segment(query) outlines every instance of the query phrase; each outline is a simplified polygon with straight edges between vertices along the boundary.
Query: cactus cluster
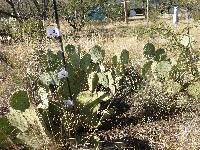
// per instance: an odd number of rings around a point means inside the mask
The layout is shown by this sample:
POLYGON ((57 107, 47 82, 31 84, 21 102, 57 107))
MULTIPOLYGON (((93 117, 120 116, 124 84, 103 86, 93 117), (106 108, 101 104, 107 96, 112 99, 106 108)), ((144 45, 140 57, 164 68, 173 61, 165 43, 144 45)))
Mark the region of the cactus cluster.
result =
MULTIPOLYGON (((160 49, 162 48, 156 50, 155 46, 151 43, 147 43, 144 47, 144 55, 146 58, 146 62, 143 66, 142 71, 142 75, 147 79, 155 81, 158 83, 161 83, 161 86, 168 94, 173 95, 179 95, 182 91, 186 91, 189 97, 194 97, 192 98, 198 99, 199 97, 199 73, 198 66, 199 58, 198 54, 195 54, 190 51, 188 47, 182 47, 180 48, 181 50, 177 57, 178 58, 168 58, 166 53, 164 49, 160 49)), ((176 103, 180 103, 180 98, 176 98, 179 102, 176 103)), ((185 102, 185 97, 184 100, 185 102)))
MULTIPOLYGON (((123 50, 112 58, 113 64, 111 65, 105 65, 105 50, 98 46, 95 46, 87 52, 80 52, 80 48, 72 45, 68 45, 65 47, 66 61, 66 66, 62 65, 63 54, 60 52, 55 53, 49 49, 47 52, 38 53, 38 60, 44 70, 39 76, 32 78, 36 84, 35 88, 30 92, 23 90, 16 91, 10 98, 10 113, 8 113, 6 117, 0 119, 0 133, 5 136, 0 137, 5 139, 0 141, 5 141, 0 144, 0 146, 7 144, 13 145, 12 141, 16 139, 21 142, 34 149, 41 149, 50 139, 47 135, 51 134, 59 139, 63 136, 70 138, 70 134, 72 134, 81 127, 92 128, 98 127, 102 122, 100 115, 104 119, 109 116, 110 108, 105 111, 101 109, 101 104, 112 99, 125 82, 127 73, 127 69, 129 62, 129 53, 127 50, 123 50), (69 87, 72 93, 72 100, 70 96, 69 87), (12 138, 12 133, 15 133, 15 138, 12 138), (69 83, 70 87, 66 84, 69 83)), ((131 72, 128 79, 133 80, 132 72, 131 72)), ((127 87, 132 86, 130 83, 127 87)))
POLYGON ((10 146, 11 147, 17 144, 23 143, 29 147, 31 147, 34 149, 39 149, 43 148, 45 144, 49 141, 49 139, 42 124, 42 122, 39 118, 39 116, 36 109, 33 108, 30 103, 30 102, 27 91, 21 90, 16 92, 11 96, 10 101, 11 106, 10 111, 6 116, 0 118, 0 131, 2 134, 1 138, 0 147, 2 147, 6 148, 10 146))

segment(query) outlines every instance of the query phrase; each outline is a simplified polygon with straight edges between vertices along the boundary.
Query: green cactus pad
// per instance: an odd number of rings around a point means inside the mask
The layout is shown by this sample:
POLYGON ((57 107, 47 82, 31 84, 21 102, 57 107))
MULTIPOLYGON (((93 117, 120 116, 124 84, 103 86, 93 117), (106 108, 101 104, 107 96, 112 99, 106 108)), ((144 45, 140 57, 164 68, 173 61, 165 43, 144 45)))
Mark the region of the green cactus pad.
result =
POLYGON ((54 54, 54 52, 50 50, 49 49, 46 56, 47 58, 46 71, 54 71, 55 70, 62 65, 62 59, 58 54, 54 54))
POLYGON ((91 49, 90 49, 89 53, 91 56, 92 61, 95 63, 99 63, 103 61, 105 56, 105 51, 99 46, 97 45, 95 46, 91 49))
POLYGON ((42 74, 41 74, 39 78, 42 83, 47 86, 52 85, 50 84, 54 85, 58 85, 59 83, 59 81, 56 73, 52 72, 46 72, 42 74))
POLYGON ((41 148, 40 142, 41 143, 43 143, 48 140, 48 138, 45 132, 37 113, 35 109, 31 108, 30 109, 26 109, 25 112, 22 112, 18 110, 11 109, 10 113, 7 116, 8 119, 11 125, 18 129, 20 131, 17 137, 18 138, 31 147, 36 149, 37 148, 41 148), (34 142, 32 143, 30 139, 37 139, 37 144, 34 142))
POLYGON ((122 51, 120 55, 120 63, 123 64, 128 64, 129 60, 129 51, 125 49, 123 50, 122 51))
POLYGON ((155 46, 151 43, 147 43, 144 47, 144 53, 143 51, 144 56, 148 59, 153 59, 155 56, 155 46))
POLYGON ((38 95, 40 96, 41 102, 38 106, 37 108, 47 109, 49 105, 48 94, 45 88, 40 87, 38 90, 38 95))
POLYGON ((115 67, 117 67, 118 61, 118 59, 116 55, 112 57, 112 65, 115 67))
POLYGON ((12 95, 10 99, 10 103, 11 107, 17 110, 19 110, 24 111, 30 107, 29 99, 27 91, 18 91, 16 92, 12 95))
POLYGON ((99 77, 98 83, 102 85, 106 88, 109 87, 109 81, 105 73, 98 73, 98 79, 99 77))
POLYGON ((99 80, 98 76, 96 72, 91 72, 93 73, 89 74, 88 81, 89 89, 91 92, 95 92, 93 91, 95 90, 99 80))
POLYGON ((193 82, 190 86, 189 84, 188 90, 188 94, 196 98, 199 98, 200 96, 200 82, 196 81, 198 82, 193 82))
POLYGON ((167 93, 174 95, 178 93, 181 89, 181 85, 178 83, 173 81, 173 80, 169 80, 164 83, 164 87, 167 93))
POLYGON ((66 46, 66 50, 68 55, 67 60, 74 68, 78 69, 80 65, 80 60, 81 62, 80 57, 80 56, 77 52, 75 46, 71 45, 67 45, 69 46, 66 46))
POLYGON ((164 78, 168 77, 170 72, 172 68, 171 64, 169 63, 171 62, 166 61, 162 61, 158 63, 157 64, 155 67, 155 72, 157 77, 160 78, 164 78))
POLYGON ((0 139, 0 148, 2 149, 6 149, 10 146, 11 146, 12 143, 8 140, 8 135, 7 135, 3 132, 0 130, 0 136, 1 134, 0 139))
POLYGON ((103 101, 108 101, 106 100, 110 99, 110 95, 108 93, 101 91, 102 92, 92 93, 89 91, 84 91, 82 92, 78 95, 77 100, 78 102, 84 105, 86 105, 95 101, 98 100, 98 102, 103 101))
POLYGON ((85 91, 83 92, 82 92, 78 95, 77 99, 79 103, 80 102, 81 104, 85 104, 84 105, 89 103, 93 101, 94 98, 92 93, 89 91, 85 91))
POLYGON ((106 74, 108 78, 109 84, 109 88, 113 94, 114 94, 116 90, 114 78, 111 71, 107 71, 106 74))
POLYGON ((29 110, 31 109, 26 109, 26 111, 24 112, 22 112, 18 110, 11 110, 11 111, 8 115, 7 117, 12 126, 16 127, 17 128, 21 131, 24 132, 28 130, 29 124, 35 125, 34 124, 36 123, 34 122, 35 116, 35 111, 34 113, 29 110))
POLYGON ((147 73, 151 70, 151 66, 153 62, 154 61, 149 61, 143 65, 142 71, 142 75, 145 76, 146 76, 147 73))
POLYGON ((84 70, 86 71, 90 66, 92 60, 91 59, 91 55, 87 54, 86 54, 83 56, 82 57, 80 61, 80 67, 84 70))
POLYGON ((76 49, 74 45, 69 44, 66 46, 65 47, 66 54, 67 52, 68 54, 71 53, 75 53, 76 51, 76 49))
POLYGON ((167 57, 167 56, 164 49, 161 48, 159 49, 155 52, 155 55, 154 60, 157 61, 164 61, 167 57))
POLYGON ((39 135, 35 133, 23 132, 25 133, 19 133, 17 136, 17 138, 21 140, 22 141, 24 141, 24 143, 34 149, 40 149, 46 144, 48 143, 45 143, 45 139, 44 137, 39 135))
POLYGON ((15 128, 12 126, 11 125, 9 121, 6 117, 0 117, 0 131, 6 135, 10 135, 14 130, 15 128))
POLYGON ((97 92, 97 94, 98 99, 100 99, 102 101, 106 101, 110 99, 111 97, 111 95, 109 93, 101 91, 97 92))

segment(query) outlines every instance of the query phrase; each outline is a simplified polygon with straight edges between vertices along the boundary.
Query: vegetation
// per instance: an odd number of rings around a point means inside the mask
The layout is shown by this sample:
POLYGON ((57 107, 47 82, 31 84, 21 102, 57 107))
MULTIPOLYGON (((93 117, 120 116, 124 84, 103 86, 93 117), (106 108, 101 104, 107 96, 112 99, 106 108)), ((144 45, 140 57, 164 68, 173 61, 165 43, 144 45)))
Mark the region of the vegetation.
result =
MULTIPOLYGON (((49 15, 54 11, 50 10, 52 1, 45 5, 38 0, 20 1, 5 0, 0 7, 0 14, 4 14, 0 21, 2 41, 1 45, 3 49, 0 53, 0 84, 3 83, 0 92, 8 88, 12 91, 0 95, 7 95, 3 99, 5 104, 0 103, 0 149, 7 149, 107 149, 111 148, 120 149, 130 148, 135 149, 198 149, 200 144, 199 118, 200 80, 200 55, 198 45, 199 41, 192 36, 195 29, 198 30, 199 26, 195 21, 190 24, 186 22, 183 28, 172 27, 166 23, 160 23, 151 22, 147 25, 140 22, 139 26, 123 25, 114 26, 108 19, 118 20, 123 10, 121 5, 115 3, 115 1, 99 0, 93 1, 89 0, 83 1, 59 1, 58 5, 61 24, 62 37, 65 43, 63 47, 65 51, 61 51, 56 39, 45 38, 45 26, 55 21, 49 15), (105 16, 104 20, 93 21, 90 14, 97 12, 105 16), (16 49, 15 42, 23 47, 16 49), (87 42, 97 41, 87 47, 87 42), (139 42, 140 47, 131 48, 139 42), (113 53, 109 53, 109 48, 114 49, 113 53), (73 30, 72 35, 69 30, 70 26, 73 30), (130 41, 130 46, 124 42, 130 41), (66 30, 65 23, 69 26, 66 30), (76 38, 77 34, 81 37, 76 38)), ((153 20, 159 20, 159 10, 158 15, 152 16, 153 20)), ((159 1, 159 3, 175 3, 172 1, 159 1)), ((192 6, 198 2, 187 1, 192 6)), ((184 1, 175 1, 183 6, 184 1)))

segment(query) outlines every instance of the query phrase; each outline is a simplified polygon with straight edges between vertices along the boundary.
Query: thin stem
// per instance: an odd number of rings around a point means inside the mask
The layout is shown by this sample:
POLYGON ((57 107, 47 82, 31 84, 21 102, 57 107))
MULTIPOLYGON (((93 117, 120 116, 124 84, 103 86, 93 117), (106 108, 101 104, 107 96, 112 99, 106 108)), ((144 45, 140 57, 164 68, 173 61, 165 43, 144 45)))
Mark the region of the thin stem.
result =
MULTIPOLYGON (((66 61, 65 58, 64 51, 64 47, 62 37, 62 36, 61 34, 58 38, 61 48, 62 54, 62 59, 65 70, 67 71, 66 61)), ((53 0, 53 2, 55 17, 56 23, 59 30, 60 32, 60 26, 58 13, 57 9, 57 5, 56 0, 53 0)), ((70 86, 69 79, 67 76, 67 82, 69 91, 70 99, 72 100, 73 99, 72 96, 71 87, 70 86)))

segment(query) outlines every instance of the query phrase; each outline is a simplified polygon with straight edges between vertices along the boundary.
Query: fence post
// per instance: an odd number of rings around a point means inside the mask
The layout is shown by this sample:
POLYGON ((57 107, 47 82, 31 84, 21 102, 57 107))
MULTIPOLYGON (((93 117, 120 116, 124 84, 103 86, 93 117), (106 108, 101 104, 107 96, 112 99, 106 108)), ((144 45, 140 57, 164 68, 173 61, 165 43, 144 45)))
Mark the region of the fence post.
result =
POLYGON ((146 14, 147 24, 148 27, 149 21, 149 0, 147 0, 146 10, 146 14))
POLYGON ((125 23, 128 24, 128 11, 127 8, 128 10, 127 6, 127 2, 128 1, 124 0, 123 5, 124 3, 124 11, 125 23))

